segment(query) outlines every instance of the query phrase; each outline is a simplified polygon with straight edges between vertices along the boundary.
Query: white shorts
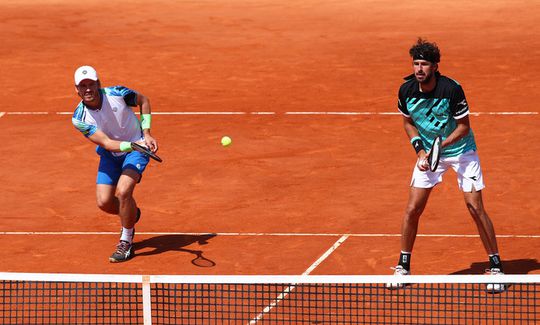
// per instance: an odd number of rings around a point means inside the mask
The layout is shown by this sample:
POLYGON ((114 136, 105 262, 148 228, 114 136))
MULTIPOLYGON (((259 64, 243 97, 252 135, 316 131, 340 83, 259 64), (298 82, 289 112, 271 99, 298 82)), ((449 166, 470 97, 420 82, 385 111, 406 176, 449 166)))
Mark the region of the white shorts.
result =
POLYGON ((485 187, 484 183, 478 155, 476 151, 470 151, 455 157, 441 157, 437 170, 435 172, 427 171, 420 171, 415 162, 415 165, 410 186, 421 188, 431 188, 441 182, 443 174, 451 167, 457 174, 458 187, 464 192, 472 192, 473 187, 477 191, 481 190, 485 187))

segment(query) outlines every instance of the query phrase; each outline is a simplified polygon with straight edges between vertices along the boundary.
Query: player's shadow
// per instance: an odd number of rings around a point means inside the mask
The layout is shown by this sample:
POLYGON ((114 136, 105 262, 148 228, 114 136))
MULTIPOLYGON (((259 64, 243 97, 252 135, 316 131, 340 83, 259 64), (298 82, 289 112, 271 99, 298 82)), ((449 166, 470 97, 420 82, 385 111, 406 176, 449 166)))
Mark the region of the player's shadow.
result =
MULTIPOLYGON (((509 274, 527 274, 531 272, 536 270, 540 270, 540 263, 535 259, 527 259, 505 260, 503 258, 503 263, 504 273, 509 274)), ((470 267, 466 269, 460 270, 450 274, 482 274, 485 270, 489 268, 489 262, 476 262, 472 263, 470 267)))
POLYGON ((152 237, 141 241, 136 242, 132 245, 135 252, 134 257, 139 257, 159 254, 171 251, 184 252, 192 254, 194 258, 191 262, 195 265, 201 267, 212 267, 216 265, 215 262, 203 256, 203 251, 183 248, 197 242, 200 245, 206 245, 211 238, 218 236, 215 234, 205 234, 203 235, 164 235, 152 237), (149 248, 153 250, 145 250, 149 248))

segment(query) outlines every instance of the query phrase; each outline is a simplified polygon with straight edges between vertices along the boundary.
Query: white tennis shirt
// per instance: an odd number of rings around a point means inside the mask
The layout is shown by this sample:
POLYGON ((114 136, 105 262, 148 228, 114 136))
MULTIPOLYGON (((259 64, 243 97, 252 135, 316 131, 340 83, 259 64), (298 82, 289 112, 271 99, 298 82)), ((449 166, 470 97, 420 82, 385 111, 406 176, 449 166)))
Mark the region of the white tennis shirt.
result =
POLYGON ((119 141, 126 141, 135 142, 143 139, 142 129, 139 120, 134 113, 131 107, 137 106, 137 93, 129 88, 122 86, 115 86, 100 89, 102 100, 102 104, 100 109, 90 109, 81 101, 77 107, 72 117, 72 123, 82 134, 88 137, 95 133, 98 129, 105 133, 111 139, 119 141))

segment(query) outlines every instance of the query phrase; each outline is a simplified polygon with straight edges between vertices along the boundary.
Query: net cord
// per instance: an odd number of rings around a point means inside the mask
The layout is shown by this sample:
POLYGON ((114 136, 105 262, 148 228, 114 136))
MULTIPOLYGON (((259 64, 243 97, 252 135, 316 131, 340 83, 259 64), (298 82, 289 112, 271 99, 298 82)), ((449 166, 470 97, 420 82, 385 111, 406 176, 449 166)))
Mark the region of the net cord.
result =
POLYGON ((143 277, 147 276, 149 283, 172 283, 199 284, 203 283, 226 284, 258 284, 262 283, 269 284, 336 283, 384 283, 393 282, 410 283, 493 283, 495 278, 497 282, 512 283, 540 283, 540 274, 507 274, 494 276, 490 275, 410 275, 406 276, 382 275, 144 275, 98 274, 39 273, 0 272, 0 280, 29 281, 74 282, 143 283, 143 277))

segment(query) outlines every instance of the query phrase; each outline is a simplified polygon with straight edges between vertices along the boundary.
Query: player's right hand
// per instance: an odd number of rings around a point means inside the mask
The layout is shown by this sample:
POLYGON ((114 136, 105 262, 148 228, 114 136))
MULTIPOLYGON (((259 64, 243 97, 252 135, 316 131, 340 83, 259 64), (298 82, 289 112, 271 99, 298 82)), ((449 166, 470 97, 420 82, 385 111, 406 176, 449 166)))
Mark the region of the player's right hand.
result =
POLYGON ((417 161, 417 168, 422 171, 426 171, 429 169, 429 165, 428 161, 427 156, 421 156, 423 157, 419 157, 417 161))

